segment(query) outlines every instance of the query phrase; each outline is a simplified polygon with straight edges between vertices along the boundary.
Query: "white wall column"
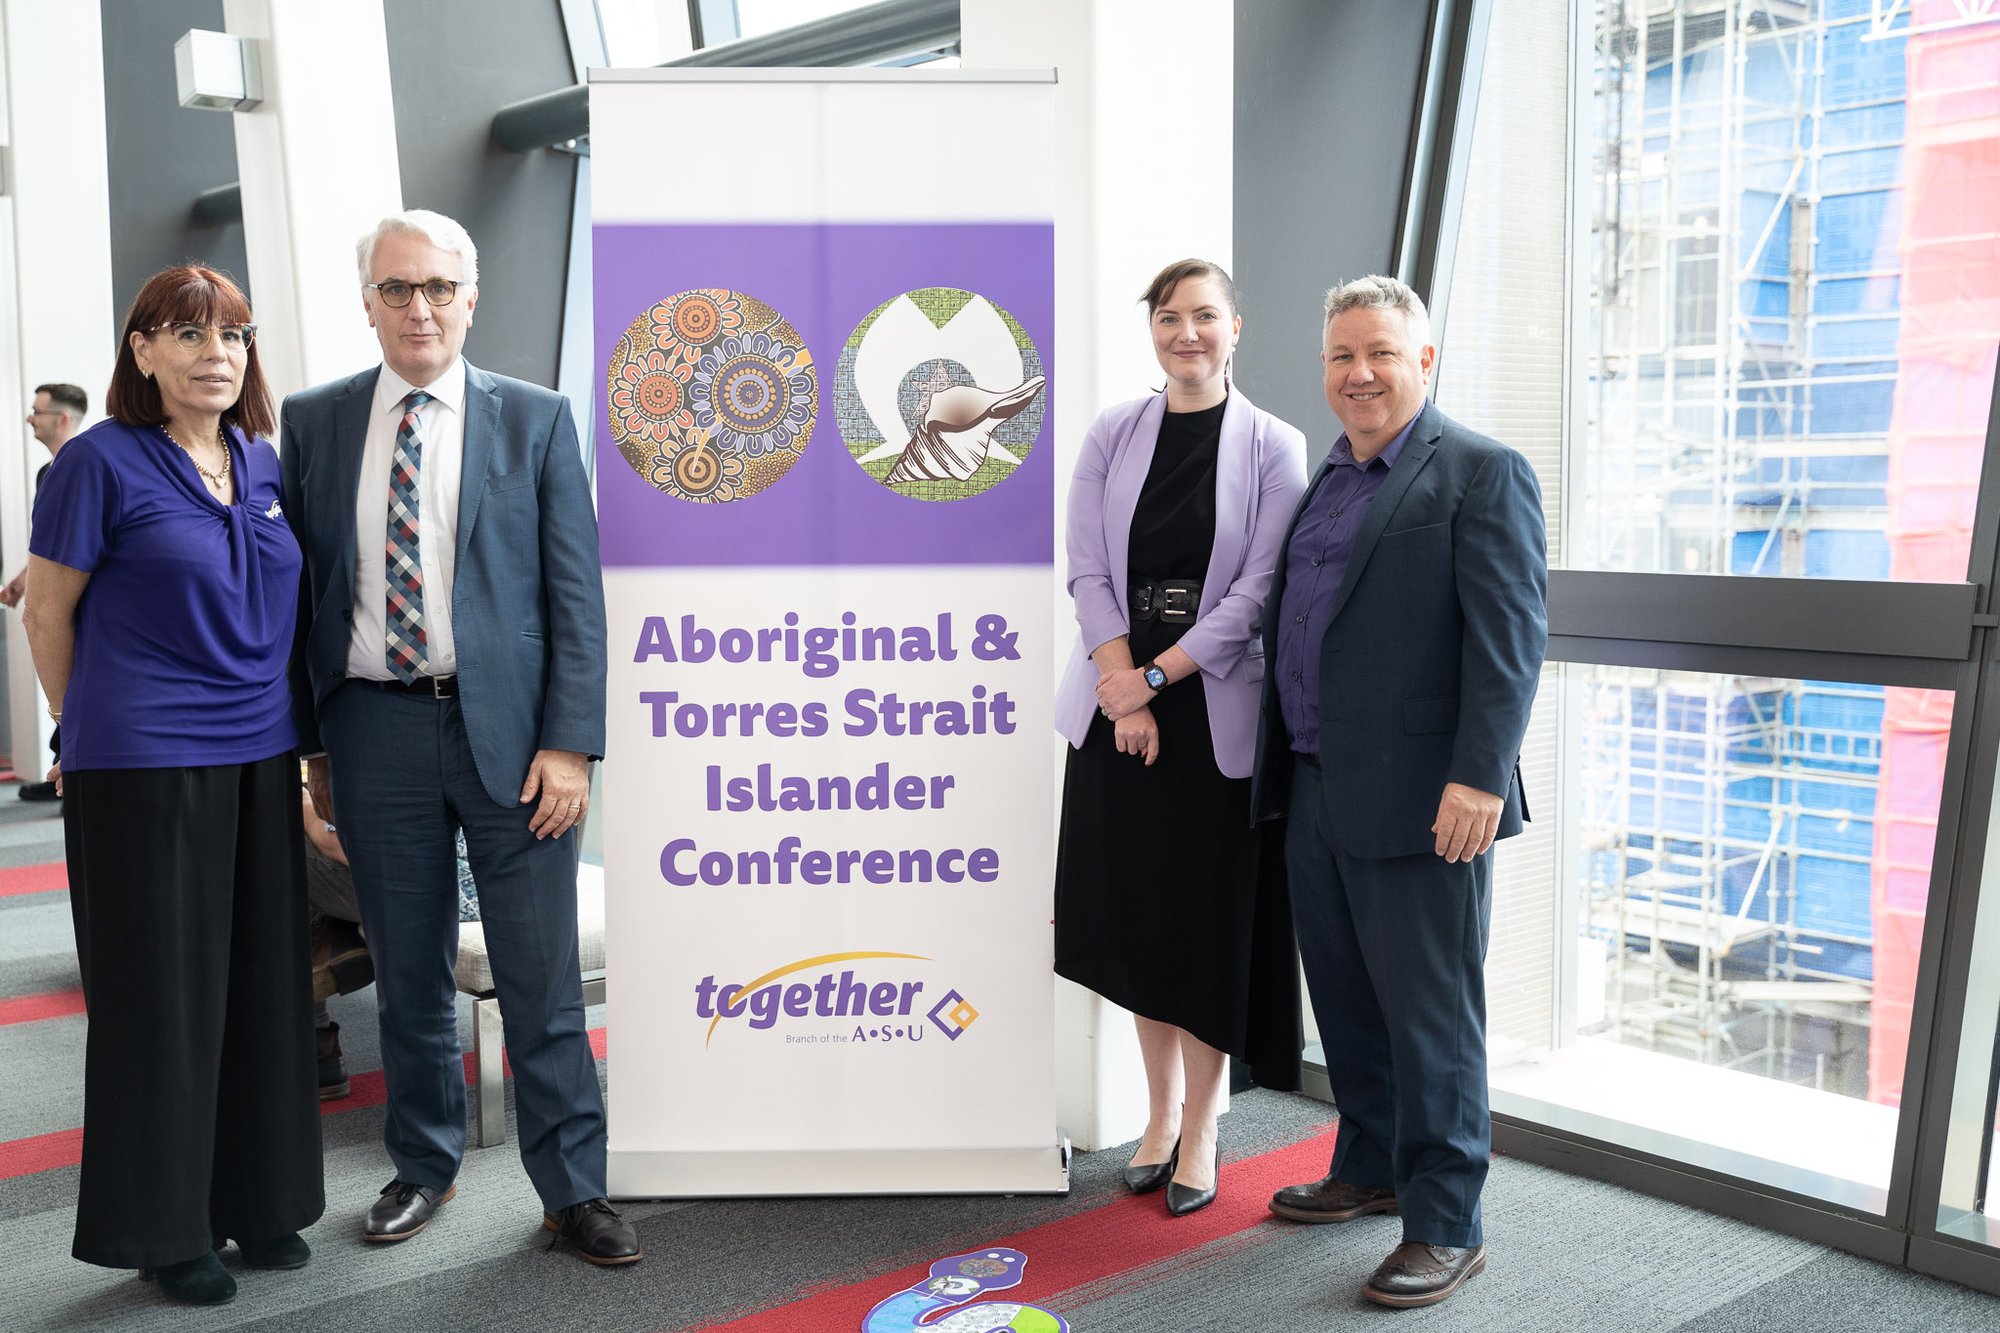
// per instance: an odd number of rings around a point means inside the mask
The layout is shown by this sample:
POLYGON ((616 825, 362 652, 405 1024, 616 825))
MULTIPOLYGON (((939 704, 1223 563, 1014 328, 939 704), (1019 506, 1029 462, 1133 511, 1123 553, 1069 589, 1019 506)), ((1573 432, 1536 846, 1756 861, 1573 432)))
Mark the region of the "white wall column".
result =
MULTIPOLYGON (((1057 68, 1058 142, 1023 147, 1050 156, 1058 177, 1056 231, 1056 334, 1060 371, 1052 428, 1058 466, 1057 507, 1061 514, 1078 443, 1099 410, 1162 385, 1138 294, 1165 263, 1192 255, 1232 264, 1233 172, 1233 5, 1216 0, 961 0, 962 62, 967 68, 1057 68)), ((1077 1146, 1088 1150, 1138 1137, 1146 1118, 1145 1081, 1130 1015, 1070 982, 1057 980, 1057 1115, 1077 1146)), ((1076 633, 1059 566, 1059 642, 1066 648, 1076 633)), ((1060 783, 1060 744, 1054 746, 1060 783)))
MULTIPOLYGON (((98 0, 4 0, 4 56, 0 56, 5 177, 0 206, 0 412, 10 424, 0 433, 0 581, 26 565, 33 476, 48 457, 22 423, 37 383, 74 382, 89 393, 93 419, 99 415, 115 357, 116 301, 129 295, 112 293, 102 42, 98 0)), ((7 639, 7 697, 12 759, 24 782, 38 780, 47 765, 47 722, 18 611, 4 613, 7 639)))
POLYGON ((249 275, 259 325, 258 354, 275 397, 361 369, 379 360, 380 351, 363 313, 354 259, 354 241, 383 216, 401 209, 402 200, 382 0, 345 0, 338 4, 303 4, 282 0, 225 0, 226 30, 258 41, 264 88, 262 105, 234 113, 249 275))

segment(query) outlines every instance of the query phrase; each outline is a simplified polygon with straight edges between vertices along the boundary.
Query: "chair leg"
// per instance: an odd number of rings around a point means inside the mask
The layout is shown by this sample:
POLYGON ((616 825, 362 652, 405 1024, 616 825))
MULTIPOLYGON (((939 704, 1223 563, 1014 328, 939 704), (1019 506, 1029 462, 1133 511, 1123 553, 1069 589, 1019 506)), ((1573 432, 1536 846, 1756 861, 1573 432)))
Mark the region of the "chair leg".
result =
POLYGON ((503 1057, 504 1043, 498 998, 487 997, 476 1000, 474 1008, 474 1045, 476 1080, 474 1090, 474 1133, 476 1146, 483 1148, 505 1143, 503 1057))

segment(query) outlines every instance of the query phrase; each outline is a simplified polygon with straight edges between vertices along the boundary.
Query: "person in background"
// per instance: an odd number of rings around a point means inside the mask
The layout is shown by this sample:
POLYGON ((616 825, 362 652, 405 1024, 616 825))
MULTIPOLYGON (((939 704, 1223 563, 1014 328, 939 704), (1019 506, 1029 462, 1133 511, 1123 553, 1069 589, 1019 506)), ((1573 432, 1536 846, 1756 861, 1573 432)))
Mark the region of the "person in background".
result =
MULTIPOLYGON (((36 472, 35 487, 38 492, 55 458, 66 443, 81 430, 88 411, 88 395, 80 386, 67 383, 50 383, 37 386, 26 422, 36 440, 48 450, 51 458, 36 472)), ((59 797, 53 769, 45 780, 22 783, 17 792, 19 799, 39 802, 54 801, 59 797)), ((11 608, 20 605, 26 586, 27 571, 25 566, 0 588, 0 605, 11 608)), ((60 758, 60 726, 50 737, 54 758, 60 758)))
POLYGON ((1055 705, 1058 730, 1069 740, 1056 879, 1056 970, 1134 1013, 1148 1087, 1148 1124, 1124 1181, 1137 1194, 1165 1187, 1167 1212, 1181 1216, 1213 1201, 1217 1186, 1218 1116, 1230 1054, 1249 1059, 1258 1083, 1284 1089, 1298 1087, 1301 1019, 1278 836, 1250 822, 1250 777, 1263 658, 1257 628, 1285 526, 1304 484, 1305 440, 1298 430, 1254 406, 1228 376, 1241 325, 1233 284, 1221 266, 1194 258, 1166 266, 1143 293, 1155 353, 1167 376, 1165 391, 1109 408, 1084 438, 1067 504, 1068 583, 1081 633, 1055 705))
MULTIPOLYGON (((320 818, 308 793, 301 791, 302 819, 306 837, 307 878, 311 925, 315 1038, 320 1096, 323 1101, 347 1097, 351 1089, 339 1040, 339 1025, 331 1017, 326 1002, 331 996, 352 994, 374 983, 374 967, 359 927, 360 916, 353 879, 337 828, 320 818)), ((459 923, 479 921, 478 897, 461 831, 455 842, 459 923)))
POLYGON ((246 300, 229 278, 206 267, 178 266, 148 279, 126 314, 103 422, 71 439, 53 463, 34 510, 24 619, 40 683, 64 732, 62 781, 68 876, 88 1023, 83 1147, 73 1254, 87 1263, 142 1269, 172 1298, 205 1305, 231 1299, 236 1283, 216 1254, 216 1241, 233 1239, 250 1267, 298 1269, 311 1255, 300 1233, 323 1213, 319 1109, 314 1087, 302 833, 296 816, 297 740, 287 674, 302 561, 280 504, 278 456, 264 438, 274 421, 246 300))

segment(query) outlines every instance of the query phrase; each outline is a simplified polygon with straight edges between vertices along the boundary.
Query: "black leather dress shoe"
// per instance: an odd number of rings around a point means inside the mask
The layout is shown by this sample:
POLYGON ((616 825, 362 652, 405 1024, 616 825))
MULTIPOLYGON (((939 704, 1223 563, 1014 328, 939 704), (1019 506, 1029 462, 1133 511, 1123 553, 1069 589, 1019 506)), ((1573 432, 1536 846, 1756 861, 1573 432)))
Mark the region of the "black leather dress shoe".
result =
POLYGON ((372 1242, 395 1242, 405 1240, 423 1230, 436 1210, 455 1196, 455 1184, 440 1192, 397 1179, 385 1186, 375 1204, 371 1206, 365 1221, 363 1239, 372 1242))
POLYGON ((1443 1301, 1455 1293, 1466 1280, 1482 1271, 1485 1265, 1484 1247, 1454 1248, 1407 1242, 1398 1246, 1375 1271, 1364 1287, 1364 1296, 1378 1304, 1399 1308, 1427 1306, 1443 1301))
POLYGON ((1286 1187, 1274 1193, 1269 1206, 1272 1212, 1289 1220, 1307 1223, 1331 1223, 1344 1222, 1370 1213, 1396 1213, 1398 1206, 1393 1189, 1352 1185, 1329 1175, 1319 1181, 1286 1187))
POLYGON ((1168 1183, 1177 1167, 1180 1144, 1178 1138, 1169 1157, 1165 1162, 1140 1165, 1128 1165, 1122 1169, 1122 1181, 1130 1192, 1141 1195, 1156 1191, 1168 1183))
POLYGON ((554 1215, 544 1214, 544 1227, 555 1233, 549 1248, 561 1242, 568 1242, 585 1261, 602 1266, 624 1265, 639 1261, 644 1256, 635 1228, 627 1222, 602 1197, 567 1206, 554 1215))
POLYGON ((163 1294, 187 1304, 216 1305, 227 1303, 236 1295, 237 1284, 213 1252, 209 1252, 190 1260, 140 1270, 141 1279, 156 1280, 163 1294))

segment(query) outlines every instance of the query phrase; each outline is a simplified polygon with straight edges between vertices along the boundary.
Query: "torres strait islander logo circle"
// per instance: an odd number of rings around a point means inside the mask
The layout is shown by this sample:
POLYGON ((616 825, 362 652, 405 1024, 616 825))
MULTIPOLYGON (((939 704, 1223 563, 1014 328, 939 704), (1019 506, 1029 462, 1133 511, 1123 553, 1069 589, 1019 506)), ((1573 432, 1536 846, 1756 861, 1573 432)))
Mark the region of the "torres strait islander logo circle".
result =
POLYGON ((746 981, 724 980, 711 972, 693 985, 693 1016, 706 1021, 705 1048, 733 1028, 754 1039, 781 1040, 786 1044, 869 1046, 942 1039, 955 1044, 979 1020, 981 1012, 955 987, 938 988, 916 969, 892 965, 933 962, 927 956, 891 951, 854 951, 826 954, 785 963, 746 981))

